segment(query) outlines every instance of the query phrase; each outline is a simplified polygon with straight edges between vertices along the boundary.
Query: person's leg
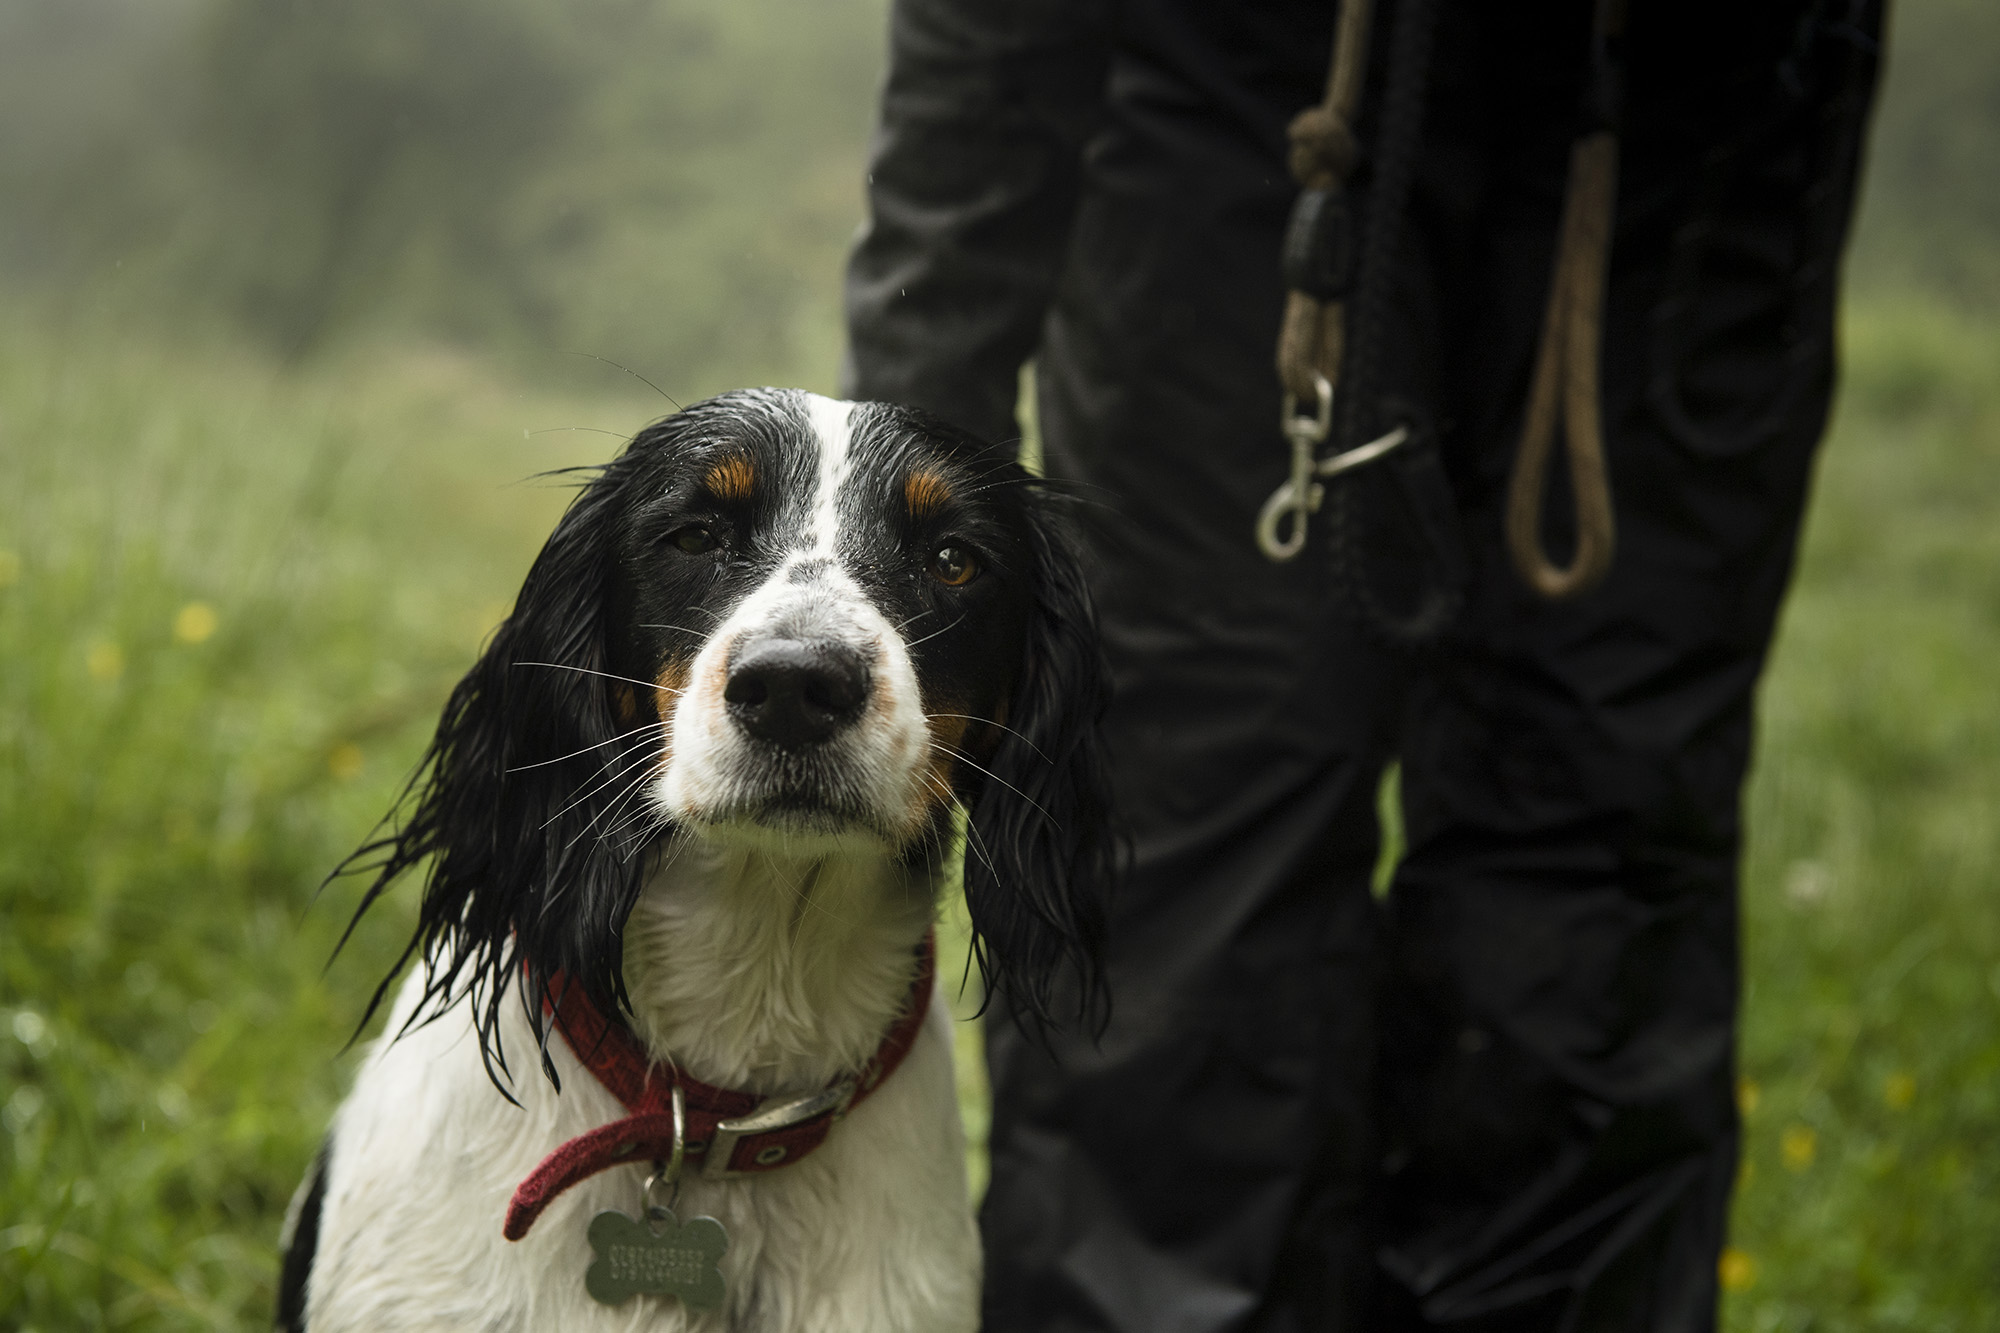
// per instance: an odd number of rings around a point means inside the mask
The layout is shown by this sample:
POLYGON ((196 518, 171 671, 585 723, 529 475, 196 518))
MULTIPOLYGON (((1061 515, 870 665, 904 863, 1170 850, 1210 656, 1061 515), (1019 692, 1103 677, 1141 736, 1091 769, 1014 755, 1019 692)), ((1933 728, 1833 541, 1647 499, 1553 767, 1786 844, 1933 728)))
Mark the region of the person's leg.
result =
POLYGON ((987 1245, 986 1326, 992 1333, 1167 1332, 1243 1329, 1266 1295, 1285 1229, 1316 1160, 1349 1205, 1323 1200, 1318 1252, 1343 1254, 1347 1302, 1364 1300, 1373 1268, 1356 1210, 1372 1172, 1367 1088, 1375 906, 1366 892, 1377 843, 1374 800, 1402 668, 1332 616, 1320 561, 1274 566, 1254 546, 1253 516, 1285 468, 1269 349, 1278 314, 1275 253, 1289 193, 1265 166, 1224 143, 1209 163, 1181 142, 1134 166, 1161 141, 1138 135, 1103 150, 1122 170, 1099 179, 1078 222, 1077 256, 1043 346, 1039 382, 1048 473, 1071 484, 1093 521, 1094 576, 1119 692, 1108 721, 1121 812, 1132 834, 1132 869, 1117 891, 1110 947, 1114 1016, 1101 1044, 1065 1037, 1052 1061, 998 1019, 988 1027, 995 1096, 992 1185, 981 1216, 987 1245))
MULTIPOLYGON (((1499 530, 1505 475, 1541 304, 1522 299, 1549 260, 1533 241, 1535 209, 1552 210, 1545 179, 1490 177, 1478 210, 1490 225, 1452 260, 1464 295, 1446 364, 1457 366, 1455 463, 1482 558, 1461 639, 1413 695, 1402 754, 1410 849, 1391 894, 1382 1073, 1388 1126, 1382 1260, 1398 1310, 1382 1327, 1692 1333, 1715 1326, 1715 1269, 1738 1148, 1733 1086, 1740 789, 1750 754, 1753 694, 1786 582, 1832 381, 1833 287, 1873 76, 1879 11, 1820 6, 1764 40, 1730 42, 1724 15, 1647 14, 1635 7, 1629 114, 1606 343, 1603 407, 1619 526, 1618 562, 1605 585, 1569 603, 1543 604, 1523 590, 1506 564, 1499 530)), ((1552 541, 1561 549, 1565 492, 1552 492, 1552 541)))

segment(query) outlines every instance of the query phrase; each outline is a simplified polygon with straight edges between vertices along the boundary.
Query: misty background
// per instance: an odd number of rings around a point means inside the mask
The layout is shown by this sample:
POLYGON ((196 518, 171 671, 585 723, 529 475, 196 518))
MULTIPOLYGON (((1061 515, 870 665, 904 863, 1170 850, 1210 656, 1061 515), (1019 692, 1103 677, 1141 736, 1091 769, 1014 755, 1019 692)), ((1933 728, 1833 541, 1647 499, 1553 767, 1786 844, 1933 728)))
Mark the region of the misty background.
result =
POLYGON ((751 380, 785 382, 833 355, 840 257, 861 213, 861 163, 881 67, 885 6, 877 0, 711 3, 683 0, 3 0, 0 4, 0 285, 45 312, 84 307, 171 338, 207 325, 297 362, 359 338, 409 334, 513 355, 531 367, 549 351, 588 352, 671 378, 676 397, 751 380))
MULTIPOLYGON (((344 1044, 413 922, 415 884, 399 885, 328 964, 357 892, 320 881, 391 806, 456 682, 500 619, 569 492, 538 473, 607 459, 638 427, 680 402, 749 383, 833 389, 842 341, 838 296, 882 69, 887 0, 0 0, 0 1330, 268 1328, 283 1213, 360 1056, 344 1044)), ((1843 382, 1785 615, 1762 692, 1744 859, 1743 1161, 1721 1277, 1729 1333, 2000 1333, 2000 515, 2000 2, 1891 0, 1892 38, 1848 271, 1843 382)), ((974 1192, 984 1185, 987 1104, 977 1024, 959 1026, 958 1073, 974 1192)), ((946 917, 940 976, 959 975, 964 922, 946 917)))
MULTIPOLYGON (((589 351, 703 390, 743 381, 784 381, 833 354, 839 261, 860 212, 860 169, 883 52, 884 0, 340 0, 5 0, 0 5, 0 284, 46 305, 86 304, 175 333, 190 322, 214 323, 287 359, 306 358, 358 336, 410 334, 515 354, 589 351)), ((1892 75, 1880 108, 1851 273, 1857 288, 1915 287, 1982 311, 2000 297, 2000 14, 1989 0, 1912 0, 1893 9, 1892 75)))

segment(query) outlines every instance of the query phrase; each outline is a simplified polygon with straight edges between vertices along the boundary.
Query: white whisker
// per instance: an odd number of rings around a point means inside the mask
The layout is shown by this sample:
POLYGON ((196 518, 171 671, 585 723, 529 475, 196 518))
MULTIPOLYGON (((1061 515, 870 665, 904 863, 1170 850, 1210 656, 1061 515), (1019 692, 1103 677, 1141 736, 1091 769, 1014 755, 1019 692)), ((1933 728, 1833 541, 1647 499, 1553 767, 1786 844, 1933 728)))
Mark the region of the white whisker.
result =
POLYGON ((509 774, 525 771, 558 763, 628 739, 666 728, 670 724, 664 720, 644 727, 621 733, 607 739, 550 759, 510 767, 502 771, 509 774))
POLYGON ((523 661, 511 664, 517 667, 524 666, 533 666, 564 670, 606 678, 678 695, 685 692, 651 681, 646 681, 606 672, 559 663, 532 661, 523 661))
POLYGON ((905 645, 906 650, 911 649, 934 638, 963 623, 966 619, 963 615, 937 630, 905 645))
POLYGON ((953 757, 1013 791, 1050 821, 1059 831, 1062 825, 1042 806, 1031 798, 1017 786, 996 774, 956 748, 934 739, 933 744, 953 757))
POLYGON ((636 791, 657 774, 655 768, 650 766, 642 769, 622 791, 587 823, 564 847, 565 854, 612 811, 617 808, 636 791))
MULTIPOLYGON (((617 782, 625 775, 623 771, 616 771, 576 797, 567 805, 548 818, 541 827, 545 829, 557 819, 575 809, 593 796, 617 782)), ((598 770, 599 775, 613 765, 630 757, 633 750, 639 747, 633 746, 624 753, 609 760, 598 770)))
POLYGON ((1053 762, 1046 754, 1022 733, 993 719, 969 715, 950 713, 933 713, 925 715, 927 720, 944 719, 961 719, 990 725, 1018 738, 1046 762, 1053 762))

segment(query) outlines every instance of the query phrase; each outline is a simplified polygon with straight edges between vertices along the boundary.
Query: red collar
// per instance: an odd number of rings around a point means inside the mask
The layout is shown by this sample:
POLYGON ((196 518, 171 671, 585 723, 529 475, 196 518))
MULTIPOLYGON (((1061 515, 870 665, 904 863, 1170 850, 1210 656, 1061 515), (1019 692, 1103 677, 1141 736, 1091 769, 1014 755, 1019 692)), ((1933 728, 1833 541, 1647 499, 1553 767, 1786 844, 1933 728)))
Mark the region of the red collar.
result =
POLYGON ((515 1190, 502 1232, 509 1241, 522 1239, 545 1208, 571 1186, 617 1165, 665 1160, 671 1154, 673 1134, 672 1088, 679 1083, 685 1102, 684 1151, 692 1166, 697 1159, 706 1178, 768 1172, 806 1157, 825 1140, 833 1124, 872 1093, 894 1071, 913 1046, 928 1009, 935 971, 935 935, 928 932, 921 946, 919 968, 901 1013, 862 1068, 813 1094, 765 1099, 757 1094, 715 1087, 677 1072, 659 1078, 642 1045, 622 1023, 608 1022, 581 992, 559 977, 553 978, 555 1026, 580 1061, 632 1114, 563 1143, 515 1190))

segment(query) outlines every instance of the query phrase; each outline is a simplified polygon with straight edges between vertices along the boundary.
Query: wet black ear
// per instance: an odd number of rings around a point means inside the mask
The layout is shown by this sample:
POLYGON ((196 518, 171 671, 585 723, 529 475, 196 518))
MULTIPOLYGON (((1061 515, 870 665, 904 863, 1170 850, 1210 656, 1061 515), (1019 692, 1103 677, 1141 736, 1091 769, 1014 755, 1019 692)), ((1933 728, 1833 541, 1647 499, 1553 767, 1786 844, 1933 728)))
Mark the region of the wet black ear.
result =
POLYGON ((970 813, 964 878, 977 955, 988 989, 1032 1036, 1044 1034, 1050 1025, 1078 1021, 1095 1033, 1108 1015, 1102 957, 1114 856, 1099 721, 1110 696, 1110 679, 1099 642, 1094 612, 1072 539, 1047 509, 1031 506, 1029 517, 1034 603, 1004 732, 970 813))
POLYGON ((368 1009, 371 1015, 401 967, 420 952, 427 971, 426 1001, 418 1017, 435 1016, 457 995, 471 992, 489 1072, 507 1068, 498 1035, 499 1006, 525 962, 526 986, 518 991, 540 1030, 540 998, 556 970, 584 988, 603 1013, 614 1013, 625 998, 621 972, 623 924, 642 887, 646 848, 660 832, 660 822, 644 803, 644 788, 660 752, 652 709, 618 705, 644 686, 613 676, 608 631, 628 455, 602 470, 574 500, 531 568, 512 613, 452 693, 423 762, 389 822, 393 831, 361 847, 337 873, 364 873, 371 881, 356 918, 403 872, 430 859, 417 931, 368 1009))

